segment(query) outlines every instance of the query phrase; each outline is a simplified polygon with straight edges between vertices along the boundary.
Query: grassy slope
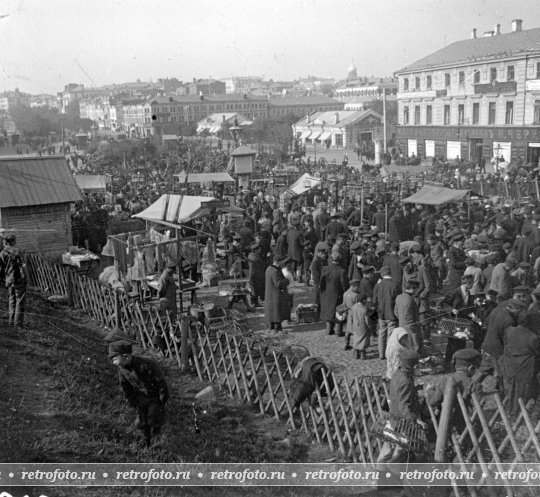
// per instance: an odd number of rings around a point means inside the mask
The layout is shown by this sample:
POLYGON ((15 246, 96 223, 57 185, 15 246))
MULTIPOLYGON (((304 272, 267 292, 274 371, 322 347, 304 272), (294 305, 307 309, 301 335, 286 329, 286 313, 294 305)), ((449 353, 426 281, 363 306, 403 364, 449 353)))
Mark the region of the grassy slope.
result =
MULTIPOLYGON (((107 357, 103 334, 97 327, 78 311, 56 306, 37 296, 30 296, 27 330, 4 329, 0 334, 0 383, 5 394, 0 396, 0 462, 270 462, 322 461, 331 455, 322 447, 314 447, 306 436, 290 434, 284 424, 258 415, 252 410, 222 396, 210 407, 197 406, 201 434, 196 434, 193 425, 193 409, 194 395, 205 386, 195 378, 179 375, 175 365, 163 363, 171 389, 171 399, 168 405, 168 419, 163 442, 149 449, 141 448, 139 433, 131 427, 135 412, 126 404, 118 385, 117 374, 107 357), (50 323, 57 325, 72 336, 57 331, 50 323), (284 437, 290 437, 291 445, 280 443, 284 437)), ((38 490, 35 495, 59 496, 186 495, 312 495, 341 495, 340 489, 279 488, 184 488, 109 488, 63 489, 58 487, 38 490)), ((0 303, 5 310, 6 294, 1 292, 0 303)), ((23 495, 32 495, 33 490, 28 487, 23 495)))

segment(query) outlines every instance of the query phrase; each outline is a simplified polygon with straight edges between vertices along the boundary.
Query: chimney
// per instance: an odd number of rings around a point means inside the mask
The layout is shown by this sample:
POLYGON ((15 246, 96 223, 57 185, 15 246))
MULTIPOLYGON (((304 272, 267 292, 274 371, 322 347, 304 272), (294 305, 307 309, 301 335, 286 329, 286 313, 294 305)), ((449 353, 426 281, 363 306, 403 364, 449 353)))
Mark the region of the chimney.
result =
POLYGON ((476 39, 477 37, 477 29, 475 28, 473 28, 471 32, 471 39, 476 39))
POLYGON ((339 113, 337 112, 335 112, 335 124, 338 124, 339 122, 339 113))
POLYGON ((494 31, 488 31, 484 32, 484 37, 492 37, 494 35, 494 31))
POLYGON ((500 35, 501 33, 501 26, 500 24, 496 24, 495 27, 495 35, 500 35))
POLYGON ((521 19, 516 19, 512 20, 512 32, 521 32, 522 30, 522 26, 523 20, 521 19))

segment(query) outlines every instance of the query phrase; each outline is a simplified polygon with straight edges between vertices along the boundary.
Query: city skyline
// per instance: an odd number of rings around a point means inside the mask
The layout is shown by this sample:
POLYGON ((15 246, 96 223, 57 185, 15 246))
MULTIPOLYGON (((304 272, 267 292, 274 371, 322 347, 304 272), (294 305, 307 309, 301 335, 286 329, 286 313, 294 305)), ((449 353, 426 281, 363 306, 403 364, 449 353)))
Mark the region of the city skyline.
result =
POLYGON ((192 78, 221 78, 233 75, 256 75, 275 80, 292 80, 309 75, 342 79, 346 77, 348 67, 353 60, 360 75, 390 76, 402 67, 452 42, 468 38, 475 27, 480 35, 500 24, 502 33, 509 33, 512 19, 523 19, 523 30, 540 27, 540 2, 525 0, 518 5, 502 0, 411 1, 387 0, 381 2, 300 0, 291 2, 279 0, 254 4, 243 0, 224 2, 205 0, 194 3, 166 1, 152 3, 139 0, 119 0, 113 3, 100 0, 96 2, 56 0, 5 0, 0 6, 0 43, 9 48, 0 61, 0 91, 18 89, 34 94, 60 92, 67 83, 80 83, 88 87, 138 80, 146 81, 169 77, 191 82, 192 78))

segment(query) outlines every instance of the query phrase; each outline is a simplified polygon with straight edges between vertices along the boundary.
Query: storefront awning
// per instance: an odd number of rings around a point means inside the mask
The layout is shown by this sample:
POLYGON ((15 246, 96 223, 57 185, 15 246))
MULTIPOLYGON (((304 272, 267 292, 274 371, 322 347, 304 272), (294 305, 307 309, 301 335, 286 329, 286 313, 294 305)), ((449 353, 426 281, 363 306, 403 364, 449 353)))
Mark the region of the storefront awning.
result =
POLYGON ((211 125, 210 131, 211 133, 215 133, 219 132, 220 129, 220 125, 213 125, 212 127, 211 125))
POLYGON ((331 138, 331 132, 327 131, 321 134, 320 138, 319 138, 321 142, 325 141, 331 138))
POLYGON ((310 137, 310 138, 312 141, 312 142, 316 140, 321 134, 321 132, 319 131, 315 131, 310 137))
POLYGON ((303 131, 301 137, 302 140, 304 140, 308 138, 311 134, 312 132, 309 130, 305 131, 303 131))

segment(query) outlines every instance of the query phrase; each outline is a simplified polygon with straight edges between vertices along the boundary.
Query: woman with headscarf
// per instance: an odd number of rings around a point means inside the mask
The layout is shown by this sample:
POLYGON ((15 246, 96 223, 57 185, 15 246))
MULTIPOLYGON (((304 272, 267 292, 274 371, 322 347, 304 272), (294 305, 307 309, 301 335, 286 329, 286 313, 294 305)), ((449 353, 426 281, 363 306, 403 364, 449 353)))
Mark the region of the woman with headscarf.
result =
POLYGON ((415 351, 414 340, 410 332, 408 332, 404 327, 397 327, 392 332, 388 340, 386 351, 387 366, 386 377, 390 380, 399 366, 399 355, 401 351, 406 350, 415 351))

